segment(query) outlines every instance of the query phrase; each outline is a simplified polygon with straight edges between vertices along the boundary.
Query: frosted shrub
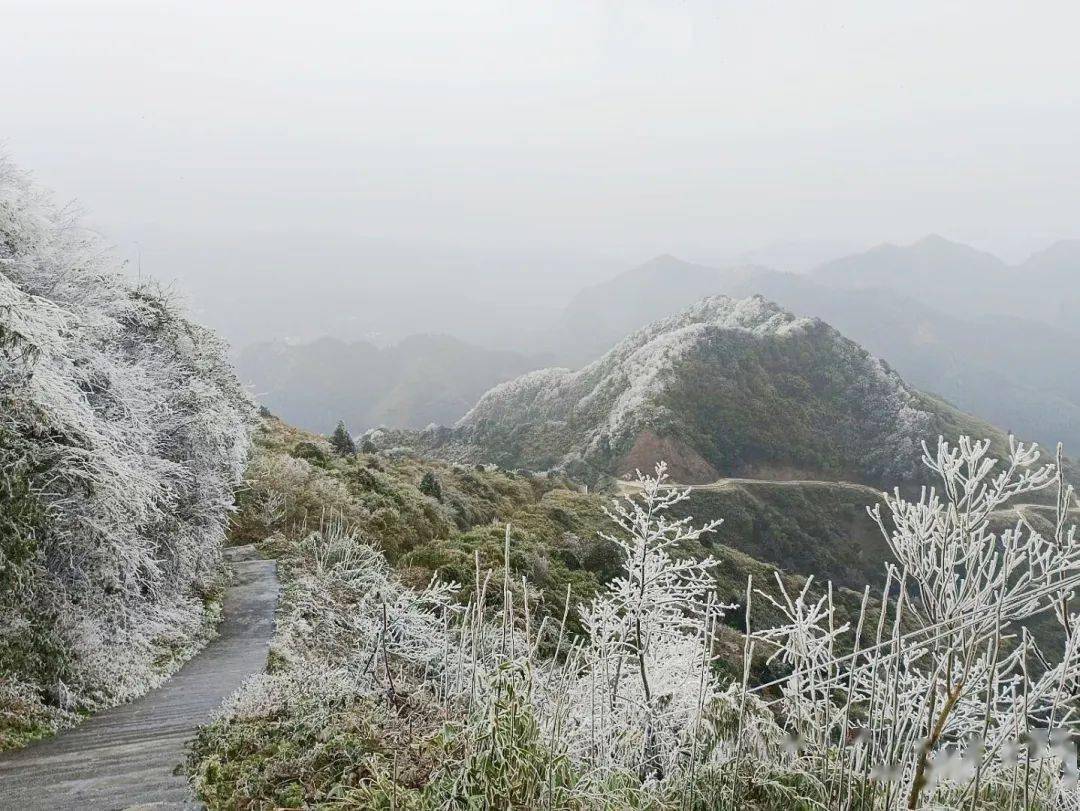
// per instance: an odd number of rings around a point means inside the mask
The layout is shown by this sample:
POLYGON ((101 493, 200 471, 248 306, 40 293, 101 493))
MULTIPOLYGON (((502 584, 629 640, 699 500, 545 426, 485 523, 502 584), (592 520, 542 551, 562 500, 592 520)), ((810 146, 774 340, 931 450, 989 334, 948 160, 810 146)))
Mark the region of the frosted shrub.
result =
MULTIPOLYGON (((485 797, 500 808, 510 798, 520 807, 623 807, 643 784, 657 797, 685 786, 695 764, 713 761, 717 743, 713 723, 721 697, 708 638, 723 610, 710 596, 712 561, 694 562, 677 558, 678 544, 696 539, 716 525, 696 529, 664 514, 687 494, 669 487, 662 466, 655 478, 641 477, 641 496, 623 501, 610 513, 623 532, 611 538, 624 552, 625 573, 589 605, 577 607, 592 638, 574 639, 565 631, 572 606, 567 600, 560 621, 533 622, 537 599, 528 582, 510 577, 510 526, 506 527, 501 584, 477 564, 472 599, 464 607, 456 601, 457 585, 433 581, 424 589, 406 588, 379 551, 338 521, 332 520, 293 543, 284 565, 286 587, 274 651, 275 673, 251 681, 226 706, 223 717, 246 724, 261 739, 264 720, 287 717, 295 735, 312 736, 321 724, 353 723, 351 714, 380 715, 389 737, 399 729, 431 729, 431 719, 441 718, 447 729, 427 742, 405 735, 410 747, 447 746, 448 752, 434 763, 420 807, 443 807, 447 796, 485 797)), ((397 791, 382 773, 357 788, 356 803, 374 803, 379 791, 397 791)), ((204 737, 240 735, 239 728, 215 726, 204 737)))
POLYGON ((1076 801, 1076 754, 1067 744, 1077 724, 1074 690, 1080 675, 1080 644, 1072 602, 1080 577, 1080 545, 1065 520, 1074 496, 1058 465, 1040 464, 1038 448, 1013 443, 1003 464, 989 457, 989 444, 962 437, 954 447, 940 439, 935 453, 924 447, 924 462, 940 481, 940 488, 924 488, 915 502, 896 493, 886 498, 887 516, 876 506, 872 512, 897 560, 889 566, 876 624, 867 624, 868 586, 854 636, 849 626, 835 624, 831 590, 816 602, 808 596, 809 586, 792 598, 780 584, 780 599, 768 597, 787 619, 785 626, 752 633, 751 642, 764 644, 791 672, 780 683, 779 716, 799 745, 795 767, 815 776, 833 801, 886 808, 932 806, 1071 807, 1076 801), (1057 483, 1057 512, 1049 535, 1037 530, 1020 510, 1012 527, 993 529, 1012 502, 1057 483), (1043 654, 1025 624, 1043 614, 1052 616, 1060 629, 1061 651, 1043 654), (842 638, 855 652, 841 654, 842 638))
MULTIPOLYGON (((423 773, 408 785, 369 758, 350 768, 366 775, 354 789, 319 788, 362 807, 462 807, 595 808, 1076 808, 1075 695, 1080 679, 1075 592, 1080 579, 1080 546, 1066 520, 1073 498, 1058 465, 1042 465, 1036 448, 1015 444, 1001 463, 989 458, 990 445, 965 439, 925 451, 925 463, 941 482, 912 499, 896 491, 874 515, 894 554, 879 591, 867 587, 850 622, 837 618, 852 596, 810 579, 747 584, 741 679, 723 683, 714 651, 725 611, 715 598, 715 561, 685 559, 696 540, 717 527, 668 517, 689 492, 671 485, 662 464, 608 512, 617 530, 603 537, 621 551, 622 571, 590 601, 535 621, 537 598, 528 581, 510 576, 510 527, 506 527, 501 571, 482 571, 477 553, 471 600, 460 606, 456 586, 435 581, 420 589, 406 588, 377 549, 338 521, 295 541, 276 652, 286 667, 249 685, 230 707, 231 718, 292 723, 303 741, 319 740, 363 714, 365 735, 376 726, 388 752, 426 753, 423 773), (1027 507, 1013 514, 1009 507, 1057 485, 1057 510, 1044 528, 1027 507), (1059 650, 1039 649, 1027 627, 1038 617, 1057 626, 1059 650), (751 628, 752 609, 763 601, 780 620, 774 627, 751 628), (574 638, 565 629, 574 610, 586 634, 574 638), (755 665, 779 677, 755 684, 755 665)), ((302 755, 287 764, 306 763, 317 783, 318 758, 302 755)), ((263 730, 269 752, 278 742, 263 730)))
POLYGON ((299 543, 302 572, 289 590, 284 649, 319 666, 345 670, 358 688, 371 694, 392 693, 403 685, 412 685, 445 666, 451 641, 450 617, 460 609, 452 602, 459 585, 433 580, 426 589, 416 591, 400 583, 382 554, 332 519, 299 543))
POLYGON ((0 674, 32 685, 55 702, 94 707, 135 696, 162 678, 205 638, 206 603, 215 585, 226 521, 247 454, 251 405, 227 364, 225 347, 212 333, 187 321, 168 297, 148 285, 129 286, 98 239, 80 227, 71 211, 56 208, 25 176, 0 159, 0 457, 4 458, 0 513, 27 517, 0 533, 0 567, 17 585, 0 593, 0 674), (47 641, 50 665, 44 668, 27 664, 38 660, 47 641), (33 634, 15 633, 29 616, 35 619, 33 634))

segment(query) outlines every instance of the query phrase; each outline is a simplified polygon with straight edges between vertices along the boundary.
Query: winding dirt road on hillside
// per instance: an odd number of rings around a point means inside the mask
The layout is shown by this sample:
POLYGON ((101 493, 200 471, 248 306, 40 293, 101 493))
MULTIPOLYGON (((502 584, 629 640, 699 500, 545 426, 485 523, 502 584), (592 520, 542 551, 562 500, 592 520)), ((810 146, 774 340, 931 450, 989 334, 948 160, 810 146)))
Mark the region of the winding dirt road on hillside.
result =
POLYGON ((279 591, 275 563, 258 558, 252 547, 241 547, 227 550, 236 577, 225 595, 219 635, 162 686, 133 702, 97 714, 80 725, 14 753, 0 755, 0 809, 74 809, 193 808, 199 805, 190 794, 186 777, 178 772, 197 726, 208 719, 219 706, 249 675, 264 671, 279 591))
MULTIPOLYGON (((722 478, 710 483, 691 485, 676 484, 671 485, 693 491, 719 491, 740 487, 819 487, 845 489, 865 495, 872 501, 878 501, 883 492, 867 485, 844 481, 816 480, 777 479, 727 478, 722 478)), ((636 480, 617 480, 617 493, 633 493, 640 491, 640 486, 636 480)))

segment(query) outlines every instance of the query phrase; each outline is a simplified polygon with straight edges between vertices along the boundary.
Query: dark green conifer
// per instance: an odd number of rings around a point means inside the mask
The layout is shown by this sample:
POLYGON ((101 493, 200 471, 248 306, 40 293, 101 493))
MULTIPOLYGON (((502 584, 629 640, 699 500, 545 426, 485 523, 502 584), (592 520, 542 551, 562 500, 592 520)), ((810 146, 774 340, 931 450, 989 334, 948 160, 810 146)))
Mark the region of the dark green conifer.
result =
POLYGON ((342 456, 352 456, 356 454, 357 450, 352 437, 343 421, 339 421, 329 441, 336 453, 342 456))
POLYGON ((441 483, 433 471, 427 471, 422 479, 419 488, 422 493, 436 499, 437 501, 442 502, 443 498, 441 483))

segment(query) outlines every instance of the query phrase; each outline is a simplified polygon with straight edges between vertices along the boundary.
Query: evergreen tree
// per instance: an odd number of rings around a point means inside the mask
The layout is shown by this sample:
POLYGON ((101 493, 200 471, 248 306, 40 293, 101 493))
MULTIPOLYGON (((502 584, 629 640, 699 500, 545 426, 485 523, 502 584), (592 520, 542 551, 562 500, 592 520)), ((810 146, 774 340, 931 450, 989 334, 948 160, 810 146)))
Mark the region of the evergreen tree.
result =
POLYGON ((443 498, 441 483, 433 471, 427 471, 422 479, 419 488, 422 493, 436 499, 437 501, 442 502, 443 498))
POLYGON ((330 438, 330 442, 335 452, 342 456, 351 456, 356 454, 357 450, 352 437, 343 421, 339 421, 333 433, 330 438))

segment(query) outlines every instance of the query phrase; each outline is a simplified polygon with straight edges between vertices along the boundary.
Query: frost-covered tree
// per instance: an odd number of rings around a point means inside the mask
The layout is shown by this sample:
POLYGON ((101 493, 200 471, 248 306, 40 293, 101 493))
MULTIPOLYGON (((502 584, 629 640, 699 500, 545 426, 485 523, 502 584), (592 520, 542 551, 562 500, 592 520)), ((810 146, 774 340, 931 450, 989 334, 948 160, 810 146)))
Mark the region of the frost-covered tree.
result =
POLYGON ((348 429, 343 421, 339 421, 329 440, 331 445, 336 453, 341 456, 351 456, 355 455, 357 451, 355 443, 348 429))
POLYGON ((704 712, 719 690, 711 669, 713 657, 707 639, 713 624, 729 607, 712 601, 714 559, 677 558, 680 547, 719 527, 719 520, 694 528, 690 518, 672 519, 667 514, 671 507, 689 498, 689 491, 670 486, 665 464, 659 463, 653 476, 637 475, 637 492, 618 499, 607 513, 621 532, 602 536, 623 551, 623 573, 579 613, 589 638, 583 650, 586 672, 578 684, 576 723, 580 750, 591 752, 590 758, 602 769, 631 769, 643 780, 661 780, 684 765, 699 734, 704 712))
POLYGON ((174 302, 151 284, 129 285, 99 238, 82 228, 72 210, 59 208, 22 173, 0 159, 0 517, 0 683, 27 685, 46 705, 91 708, 132 697, 165 676, 205 635, 206 602, 215 581, 227 518, 247 454, 249 421, 253 408, 232 372, 223 343, 212 333, 188 321, 174 302))

